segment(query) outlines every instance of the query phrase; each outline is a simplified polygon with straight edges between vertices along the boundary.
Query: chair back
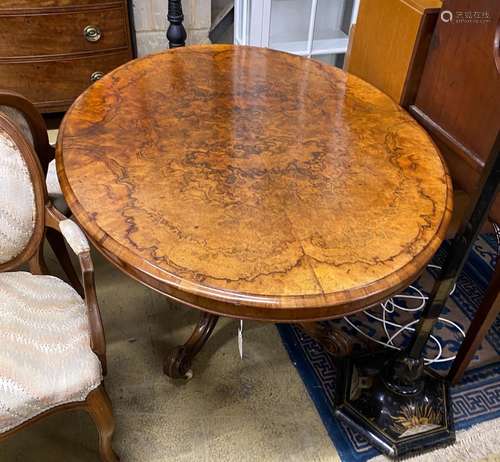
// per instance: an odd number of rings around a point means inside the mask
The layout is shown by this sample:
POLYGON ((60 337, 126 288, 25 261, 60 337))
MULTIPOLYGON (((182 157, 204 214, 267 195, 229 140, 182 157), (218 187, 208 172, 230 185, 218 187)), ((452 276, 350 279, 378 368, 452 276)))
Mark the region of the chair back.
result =
POLYGON ((0 113, 0 271, 10 270, 29 260, 35 253, 41 244, 44 233, 44 208, 47 196, 46 190, 40 165, 31 143, 21 131, 16 122, 7 117, 4 113, 0 113))
POLYGON ((50 146, 45 121, 37 109, 27 98, 16 92, 0 89, 0 112, 7 116, 13 122, 14 122, 21 131, 31 143, 37 154, 41 164, 43 171, 46 175, 49 163, 54 157, 54 149, 50 146))
POLYGON ((22 133, 30 142, 30 144, 34 146, 34 142, 32 133, 28 122, 23 113, 19 110, 17 108, 6 105, 0 105, 0 113, 2 113, 13 122, 15 123, 22 133))

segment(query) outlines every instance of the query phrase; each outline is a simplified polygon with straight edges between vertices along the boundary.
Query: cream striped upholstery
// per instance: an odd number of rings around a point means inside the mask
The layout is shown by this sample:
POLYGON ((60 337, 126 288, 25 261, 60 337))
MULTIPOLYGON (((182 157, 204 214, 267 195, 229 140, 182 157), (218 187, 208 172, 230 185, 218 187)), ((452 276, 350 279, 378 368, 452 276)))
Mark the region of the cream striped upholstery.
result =
POLYGON ((46 181, 47 189, 50 198, 51 197, 62 198, 63 196, 62 190, 57 176, 56 165, 54 158, 49 164, 48 168, 46 181))
POLYGON ((79 226, 75 222, 70 219, 66 219, 59 222, 59 228, 65 239, 68 244, 76 255, 80 255, 82 253, 90 251, 90 247, 87 239, 85 235, 79 226))
POLYGON ((21 112, 15 108, 8 106, 0 105, 0 112, 4 113, 20 130, 24 136, 28 139, 33 146, 34 144, 33 137, 31 131, 27 122, 25 118, 21 112))
MULTIPOLYGON (((63 193, 57 176, 56 169, 55 159, 49 163, 47 174, 46 182, 48 194, 52 202, 60 211, 64 212, 67 210, 67 206, 64 200, 63 193)), ((0 105, 0 112, 4 113, 11 121, 15 123, 32 145, 34 145, 32 133, 26 120, 22 113, 18 110, 8 106, 0 105)))
POLYGON ((84 401, 90 392, 102 382, 101 363, 90 347, 89 324, 84 303, 75 290, 64 282, 52 276, 35 276, 25 272, 0 273, 0 433, 7 431, 41 413, 61 404, 84 401))
POLYGON ((10 137, 4 130, 0 129, 0 264, 8 262, 20 254, 28 243, 34 230, 36 210, 34 192, 27 166, 18 148, 10 137))

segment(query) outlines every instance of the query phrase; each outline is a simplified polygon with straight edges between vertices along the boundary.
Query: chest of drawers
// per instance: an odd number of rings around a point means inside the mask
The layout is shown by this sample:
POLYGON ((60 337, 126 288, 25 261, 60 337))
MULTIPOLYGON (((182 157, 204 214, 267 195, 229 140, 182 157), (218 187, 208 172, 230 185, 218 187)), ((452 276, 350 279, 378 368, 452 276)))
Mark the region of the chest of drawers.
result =
POLYGON ((135 55, 129 14, 132 6, 125 0, 1 0, 0 5, 0 87, 18 92, 29 98, 43 113, 65 111, 76 97, 92 83, 114 68, 132 59, 135 55))

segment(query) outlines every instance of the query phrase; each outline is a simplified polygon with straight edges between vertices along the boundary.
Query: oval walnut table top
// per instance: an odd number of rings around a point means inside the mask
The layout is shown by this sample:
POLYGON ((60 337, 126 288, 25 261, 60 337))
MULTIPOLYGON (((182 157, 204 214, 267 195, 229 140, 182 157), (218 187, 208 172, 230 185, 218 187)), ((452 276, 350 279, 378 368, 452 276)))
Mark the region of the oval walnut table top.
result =
POLYGON ((438 151, 422 128, 389 98, 365 82, 338 69, 308 59, 265 49, 225 45, 182 48, 132 61, 104 77, 81 95, 66 115, 60 130, 57 151, 58 175, 71 210, 99 250, 125 272, 149 286, 183 302, 217 314, 265 320, 302 321, 331 318, 354 312, 389 296, 416 278, 443 240, 450 218, 452 198, 449 176, 438 151))

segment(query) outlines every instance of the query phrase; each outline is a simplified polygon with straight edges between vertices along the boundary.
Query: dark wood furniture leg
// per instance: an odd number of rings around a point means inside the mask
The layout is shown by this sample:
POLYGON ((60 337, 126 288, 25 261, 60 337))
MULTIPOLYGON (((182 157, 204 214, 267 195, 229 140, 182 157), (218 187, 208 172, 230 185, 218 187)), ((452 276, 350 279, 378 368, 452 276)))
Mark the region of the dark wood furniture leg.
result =
POLYGON ((173 348, 167 355, 164 361, 164 373, 172 378, 189 378, 192 376, 191 365, 194 358, 204 345, 212 333, 217 323, 219 316, 203 312, 193 332, 187 342, 183 345, 173 348))
POLYGON ((452 365, 448 378, 452 384, 458 383, 461 379, 464 373, 491 326, 500 312, 500 266, 497 261, 494 274, 483 299, 468 330, 467 334, 452 365))
POLYGON ((352 352, 352 342, 350 338, 340 330, 326 324, 318 322, 304 322, 299 324, 303 331, 319 343, 334 357, 342 357, 349 356, 352 352))
POLYGON ((112 439, 115 428, 115 424, 112 412, 111 402, 103 386, 102 385, 89 394, 86 400, 87 405, 86 409, 92 418, 97 428, 99 437, 99 451, 102 462, 118 462, 119 458, 113 450, 112 445, 112 439))
POLYGON ((166 35, 169 42, 169 48, 184 47, 187 36, 187 34, 183 24, 184 17, 182 9, 182 4, 181 0, 169 0, 168 5, 168 11, 167 18, 170 24, 167 31, 166 35))
POLYGON ((85 401, 68 403, 50 409, 40 414, 18 426, 4 433, 0 434, 0 442, 8 438, 19 431, 30 426, 46 417, 63 412, 74 410, 82 410, 88 413, 96 426, 98 433, 100 458, 102 462, 119 462, 119 458, 112 448, 112 439, 115 427, 114 418, 112 412, 112 407, 111 402, 102 383, 99 387, 90 392, 85 401))

